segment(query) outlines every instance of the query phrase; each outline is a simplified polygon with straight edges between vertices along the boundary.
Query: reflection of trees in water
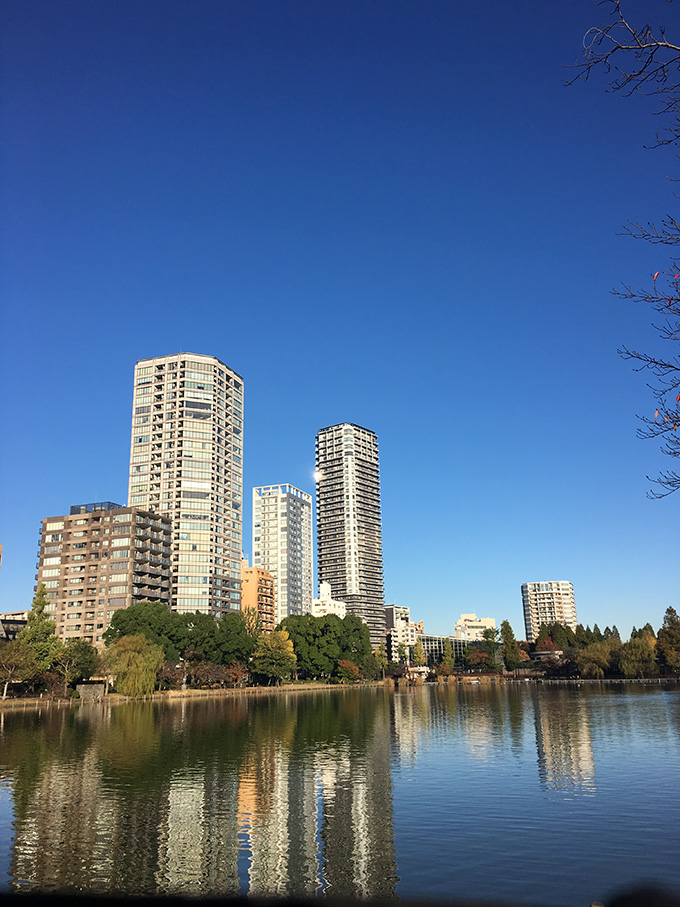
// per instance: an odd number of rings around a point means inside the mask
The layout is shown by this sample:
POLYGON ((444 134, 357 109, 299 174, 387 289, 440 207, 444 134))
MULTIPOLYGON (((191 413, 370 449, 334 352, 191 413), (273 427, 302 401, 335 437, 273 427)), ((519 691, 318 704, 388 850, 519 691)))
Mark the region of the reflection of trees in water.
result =
POLYGON ((11 774, 16 816, 12 871, 15 888, 60 888, 127 893, 311 893, 328 888, 338 894, 393 895, 396 880, 393 837, 390 767, 391 699, 382 690, 343 692, 150 704, 91 706, 6 716, 0 729, 4 760, 11 774))

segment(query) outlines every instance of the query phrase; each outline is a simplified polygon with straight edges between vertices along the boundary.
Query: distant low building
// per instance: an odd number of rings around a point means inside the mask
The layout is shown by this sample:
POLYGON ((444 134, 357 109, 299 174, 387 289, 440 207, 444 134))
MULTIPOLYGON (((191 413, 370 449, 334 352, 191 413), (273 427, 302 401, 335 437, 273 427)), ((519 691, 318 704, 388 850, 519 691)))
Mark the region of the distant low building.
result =
POLYGON ((456 662, 461 662, 468 644, 466 641, 458 639, 452 636, 436 636, 425 634, 418 634, 417 638, 420 640, 428 665, 433 666, 439 662, 444 652, 444 647, 447 639, 450 640, 453 650, 454 658, 456 662))
POLYGON ((479 641, 483 640, 484 631, 488 629, 496 630, 495 620, 492 618, 478 618, 476 614, 472 613, 468 614, 461 614, 459 621, 457 621, 454 627, 454 637, 468 642, 479 641))
POLYGON ((4 614, 0 615, 0 640, 9 641, 14 640, 19 632, 25 628, 27 624, 27 612, 18 612, 11 614, 4 614))
POLYGON ((331 593, 331 585, 327 582, 321 582, 319 589, 319 598, 313 600, 311 608, 311 616, 316 617, 322 617, 333 614, 342 619, 346 616, 347 611, 345 602, 333 600, 331 593))

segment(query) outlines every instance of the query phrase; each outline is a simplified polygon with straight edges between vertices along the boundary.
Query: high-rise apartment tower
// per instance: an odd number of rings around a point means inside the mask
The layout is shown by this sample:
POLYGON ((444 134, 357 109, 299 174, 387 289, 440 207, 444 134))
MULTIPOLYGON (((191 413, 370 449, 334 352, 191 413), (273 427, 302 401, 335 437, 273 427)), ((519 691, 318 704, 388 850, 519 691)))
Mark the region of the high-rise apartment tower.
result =
POLYGON ((542 624, 558 623, 575 630, 577 625, 577 619, 573 586, 571 582, 563 581, 523 583, 521 587, 524 615, 525 628, 527 641, 534 642, 538 636, 542 624))
POLYGON ((345 601, 348 613, 359 615, 369 626, 372 646, 377 647, 384 638, 385 625, 378 439, 374 432, 351 423, 344 423, 320 429, 316 437, 317 519, 317 552, 319 581, 330 583, 333 599, 345 601))
POLYGON ((288 616, 305 614, 311 611, 313 586, 312 497, 290 484, 257 487, 253 489, 253 565, 271 573, 275 584, 276 624, 288 616))
POLYGON ((167 515, 172 519, 173 549, 171 608, 178 611, 199 611, 216 615, 240 607, 242 534, 243 378, 212 356, 182 353, 139 361, 135 367, 129 488, 129 505, 167 515))

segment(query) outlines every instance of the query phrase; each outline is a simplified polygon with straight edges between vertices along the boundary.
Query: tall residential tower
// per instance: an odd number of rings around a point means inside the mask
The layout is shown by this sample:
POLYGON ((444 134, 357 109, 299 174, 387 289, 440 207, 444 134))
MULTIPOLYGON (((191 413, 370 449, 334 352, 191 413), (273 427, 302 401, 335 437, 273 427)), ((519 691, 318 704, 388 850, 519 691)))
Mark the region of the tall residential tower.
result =
POLYGON ((377 647, 384 638, 385 624, 378 439, 374 432, 351 423, 344 423, 321 429, 316 438, 317 500, 317 550, 319 582, 329 582, 333 599, 345 601, 348 613, 358 614, 369 625, 372 647, 377 647))
POLYGON ((173 549, 171 608, 178 611, 199 611, 216 615, 240 607, 242 524, 243 378, 213 356, 182 353, 138 361, 135 371, 128 505, 170 516, 172 523, 173 549))
POLYGON ((291 485, 284 484, 253 488, 253 566, 269 571, 274 579, 275 587, 276 625, 287 616, 306 614, 311 611, 313 588, 312 499, 309 494, 291 485))
POLYGON ((577 619, 573 586, 571 582, 561 581, 524 583, 521 587, 526 635, 527 641, 534 642, 538 636, 542 624, 558 623, 576 631, 577 619))

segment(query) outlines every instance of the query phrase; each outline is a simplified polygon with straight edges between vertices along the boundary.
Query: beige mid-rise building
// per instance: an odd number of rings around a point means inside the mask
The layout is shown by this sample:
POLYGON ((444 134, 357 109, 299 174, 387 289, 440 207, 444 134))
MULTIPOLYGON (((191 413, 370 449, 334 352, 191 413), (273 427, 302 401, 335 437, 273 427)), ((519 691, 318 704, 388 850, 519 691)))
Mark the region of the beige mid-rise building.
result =
POLYGON ((271 633, 276 627, 275 584, 272 575, 266 570, 256 567, 249 567, 246 559, 242 562, 241 577, 241 607, 243 612, 249 611, 256 611, 260 621, 260 627, 264 633, 271 633))
POLYGON ((170 602, 171 524, 168 517, 131 507, 125 507, 109 502, 71 506, 70 514, 46 518, 42 521, 36 586, 45 585, 48 602, 47 613, 56 621, 56 634, 60 639, 84 638, 99 646, 103 645, 103 635, 115 611, 140 601, 170 602))
POLYGON ((496 630, 495 620, 492 618, 478 618, 476 614, 472 613, 467 614, 461 614, 460 618, 456 623, 454 627, 454 638, 470 641, 480 641, 484 639, 484 630, 496 630))
POLYGON ((240 607, 243 506, 242 498, 243 416, 243 379, 216 357, 185 353, 140 360, 135 366, 128 504, 165 514, 171 519, 173 540, 171 608, 176 611, 209 613, 217 616, 240 607))

